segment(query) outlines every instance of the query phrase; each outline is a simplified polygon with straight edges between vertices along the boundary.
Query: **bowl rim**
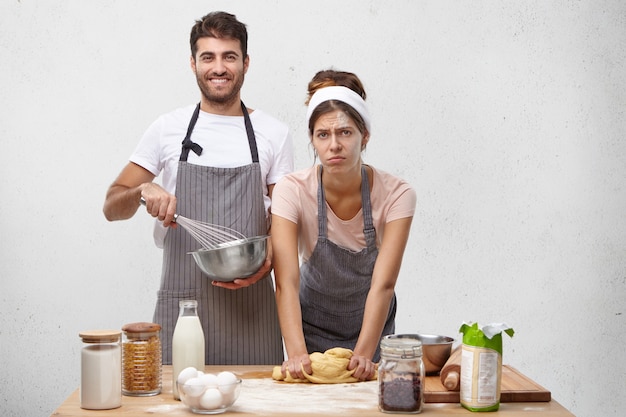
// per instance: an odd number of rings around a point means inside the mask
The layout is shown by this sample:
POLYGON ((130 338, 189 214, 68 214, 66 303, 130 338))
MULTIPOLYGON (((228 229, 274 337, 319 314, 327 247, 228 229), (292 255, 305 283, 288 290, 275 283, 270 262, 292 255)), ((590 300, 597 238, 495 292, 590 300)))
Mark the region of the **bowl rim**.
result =
MULTIPOLYGON (((191 404, 186 403, 190 399, 188 395, 182 387, 186 386, 186 383, 182 384, 177 383, 179 395, 182 403, 187 407, 188 407, 192 410, 209 411, 226 410, 233 406, 237 400, 239 396, 239 391, 243 381, 239 376, 236 381, 231 383, 218 385, 207 385, 203 386, 203 393, 210 388, 219 390, 220 387, 234 386, 238 393, 227 401, 221 403, 221 405, 215 408, 210 408, 196 407, 191 404)), ((223 400, 227 400, 227 397, 223 396, 223 400)), ((195 386, 194 384, 189 386, 195 386)))
POLYGON ((191 255, 212 252, 223 250, 225 249, 242 245, 246 243, 255 242, 261 240, 267 240, 269 237, 269 235, 260 235, 258 236, 248 237, 244 239, 238 239, 231 241, 221 243, 212 248, 201 248, 197 250, 188 252, 187 254, 191 255))
POLYGON ((456 340, 453 338, 448 336, 426 333, 403 333, 399 334, 394 334, 386 335, 385 338, 409 338, 407 337, 418 339, 422 344, 422 348, 423 346, 444 345, 453 344, 456 340), (444 340, 437 342, 431 342, 423 339, 431 339, 429 338, 436 339, 441 338, 444 340))
MULTIPOLYGON (((226 384, 214 385, 207 385, 204 387, 213 387, 217 388, 225 386, 237 385, 242 384, 243 380, 242 378, 238 377, 237 377, 236 381, 231 383, 226 384)), ((178 387, 185 386, 188 384, 186 383, 180 384, 177 382, 178 387)), ((188 385, 191 386, 198 386, 196 385, 188 385)))

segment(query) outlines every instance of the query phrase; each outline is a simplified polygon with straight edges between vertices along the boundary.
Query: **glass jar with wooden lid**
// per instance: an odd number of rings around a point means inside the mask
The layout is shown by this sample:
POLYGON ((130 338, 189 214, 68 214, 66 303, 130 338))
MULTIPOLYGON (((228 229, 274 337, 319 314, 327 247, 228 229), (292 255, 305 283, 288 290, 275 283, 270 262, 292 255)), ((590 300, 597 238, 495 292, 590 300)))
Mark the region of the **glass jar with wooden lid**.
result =
POLYGON ((162 369, 161 344, 159 335, 161 328, 160 324, 146 322, 128 323, 122 327, 123 334, 122 349, 122 394, 129 396, 148 396, 160 394, 162 387, 161 377, 162 369))
POLYGON ((90 330, 78 333, 82 340, 81 363, 80 406, 85 409, 99 410, 116 408, 121 406, 121 392, 120 388, 121 382, 120 373, 121 369, 120 340, 120 330, 90 330))

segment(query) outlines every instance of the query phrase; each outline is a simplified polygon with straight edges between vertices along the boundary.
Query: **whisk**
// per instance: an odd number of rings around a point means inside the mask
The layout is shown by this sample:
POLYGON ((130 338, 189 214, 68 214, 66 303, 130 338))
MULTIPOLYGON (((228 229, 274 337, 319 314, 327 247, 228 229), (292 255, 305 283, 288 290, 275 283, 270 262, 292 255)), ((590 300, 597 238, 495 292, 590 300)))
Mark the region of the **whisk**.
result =
MULTIPOLYGON (((245 235, 233 229, 224 226, 193 220, 175 213, 174 218, 174 222, 178 224, 182 227, 201 245, 203 249, 212 249, 219 246, 221 247, 230 243, 235 244, 243 240, 247 239, 245 235)), ((143 206, 147 205, 143 196, 140 201, 143 206)))

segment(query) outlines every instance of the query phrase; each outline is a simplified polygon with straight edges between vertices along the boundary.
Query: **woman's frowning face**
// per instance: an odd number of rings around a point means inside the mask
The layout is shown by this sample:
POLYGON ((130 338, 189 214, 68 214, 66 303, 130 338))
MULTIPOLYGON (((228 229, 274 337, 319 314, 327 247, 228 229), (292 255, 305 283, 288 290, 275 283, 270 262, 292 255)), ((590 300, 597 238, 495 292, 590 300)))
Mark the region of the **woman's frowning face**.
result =
POLYGON ((353 119, 347 114, 340 110, 334 110, 330 112, 322 114, 315 122, 311 140, 321 162, 326 169, 345 171, 351 168, 356 168, 360 169, 361 159, 361 152, 367 142, 367 138, 361 133, 353 119))

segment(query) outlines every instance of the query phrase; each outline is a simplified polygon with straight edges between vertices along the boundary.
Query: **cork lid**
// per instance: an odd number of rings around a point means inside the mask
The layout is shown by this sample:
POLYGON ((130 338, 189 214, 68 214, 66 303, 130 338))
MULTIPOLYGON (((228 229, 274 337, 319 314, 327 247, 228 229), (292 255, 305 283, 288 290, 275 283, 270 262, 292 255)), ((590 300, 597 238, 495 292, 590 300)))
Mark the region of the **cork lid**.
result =
POLYGON ((152 333, 160 331, 161 327, 159 324, 147 322, 138 322, 134 323, 125 324, 121 329, 126 333, 152 333))
POLYGON ((120 338, 121 331, 117 330, 87 330, 79 333, 79 337, 81 337, 84 343, 109 343, 118 342, 120 338))

